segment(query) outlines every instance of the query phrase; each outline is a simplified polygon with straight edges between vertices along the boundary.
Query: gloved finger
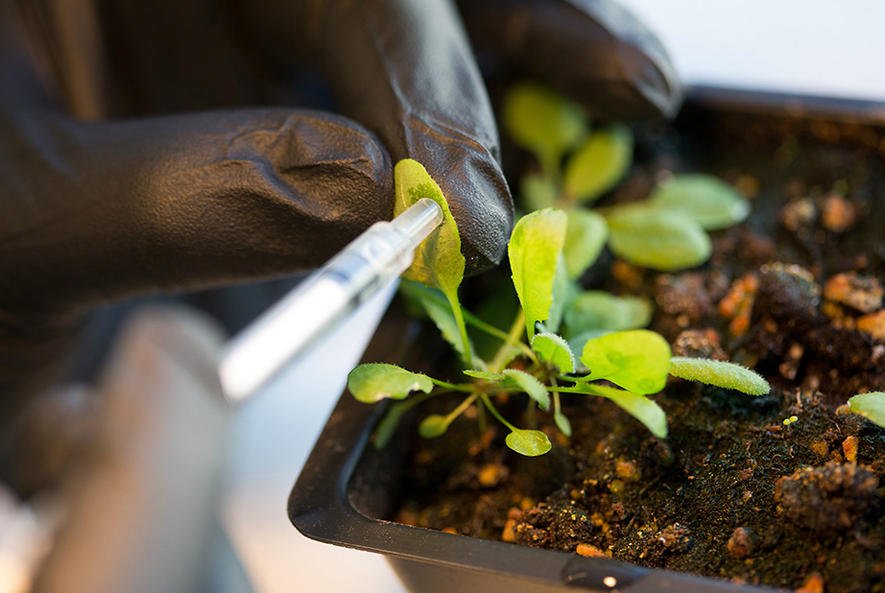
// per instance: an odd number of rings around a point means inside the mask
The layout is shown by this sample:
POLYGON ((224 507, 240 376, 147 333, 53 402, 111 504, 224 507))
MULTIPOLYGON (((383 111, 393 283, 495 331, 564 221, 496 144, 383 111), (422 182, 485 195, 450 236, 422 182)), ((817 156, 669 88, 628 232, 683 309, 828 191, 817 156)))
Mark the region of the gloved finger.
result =
POLYGON ((592 115, 605 118, 626 119, 672 116, 679 107, 682 94, 681 86, 667 53, 655 35, 627 10, 612 0, 459 0, 459 5, 470 37, 475 47, 495 67, 503 69, 511 76, 532 78, 545 81, 558 90, 581 102, 592 115))
POLYGON ((18 319, 39 318, 50 312, 133 294, 186 289, 295 271, 320 264, 370 224, 391 216, 393 197, 389 156, 372 134, 348 119, 318 112, 266 109, 204 113, 101 124, 83 124, 48 115, 32 121, 27 136, 18 138, 16 149, 4 150, 0 143, 0 178, 10 181, 0 208, 0 309, 17 312, 18 319))
POLYGON ((41 592, 199 591, 215 517, 215 508, 231 411, 222 398, 215 368, 222 344, 221 332, 205 318, 185 310, 159 309, 141 313, 123 331, 99 388, 99 400, 104 409, 100 450, 65 488, 66 517, 34 589, 41 592))
POLYGON ((378 135, 395 161, 409 156, 421 162, 440 185, 449 200, 462 236, 462 245, 470 271, 483 270, 501 261, 512 222, 512 201, 499 164, 499 140, 487 93, 458 17, 449 0, 365 0, 361 2, 293 2, 278 0, 242 3, 241 10, 254 40, 284 61, 300 60, 320 67, 331 85, 343 113, 359 121, 378 135))

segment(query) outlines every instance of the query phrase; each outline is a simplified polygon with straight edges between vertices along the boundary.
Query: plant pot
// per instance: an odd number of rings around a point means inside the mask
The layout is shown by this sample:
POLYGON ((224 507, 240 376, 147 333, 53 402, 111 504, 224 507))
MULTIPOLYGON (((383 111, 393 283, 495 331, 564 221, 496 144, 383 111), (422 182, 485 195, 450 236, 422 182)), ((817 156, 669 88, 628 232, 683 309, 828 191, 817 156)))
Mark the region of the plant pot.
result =
MULTIPOLYGON (((409 590, 422 593, 469 591, 520 593, 548 591, 679 591, 683 592, 760 591, 767 589, 658 569, 645 568, 605 558, 585 558, 578 555, 468 537, 390 522, 396 509, 409 438, 396 438, 381 452, 369 446, 372 430, 383 414, 384 407, 359 404, 346 392, 338 403, 291 493, 288 510, 291 521, 305 536, 325 542, 384 554, 409 590)), ((780 126, 793 126, 823 133, 834 133, 849 143, 880 142, 885 124, 885 108, 882 104, 704 88, 692 90, 676 125, 688 140, 679 148, 699 153, 698 162, 709 162, 722 156, 734 127, 720 129, 720 122, 751 120, 777 138, 780 126)), ((392 330, 372 342, 366 361, 398 361, 379 352, 391 333, 404 337, 408 332, 392 330)), ((761 203, 773 225, 778 211, 761 203)), ((430 366, 426 359, 417 365, 403 365, 416 370, 430 366)), ((885 151, 883 143, 876 150, 885 151)), ((407 430, 401 427, 399 437, 407 430)))

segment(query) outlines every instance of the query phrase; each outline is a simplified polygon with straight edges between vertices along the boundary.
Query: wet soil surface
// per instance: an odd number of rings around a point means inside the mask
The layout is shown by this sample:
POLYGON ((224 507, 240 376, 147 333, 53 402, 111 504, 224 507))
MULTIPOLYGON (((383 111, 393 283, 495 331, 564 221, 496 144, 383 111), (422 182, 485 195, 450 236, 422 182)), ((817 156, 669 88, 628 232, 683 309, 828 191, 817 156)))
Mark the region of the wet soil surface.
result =
MULTIPOLYGON (((556 445, 548 456, 525 459, 502 448, 502 434, 479 434, 473 409, 442 439, 415 442, 397 521, 472 536, 620 560, 751 583, 814 592, 885 591, 885 430, 839 407, 854 393, 885 389, 885 311, 882 306, 885 259, 885 135, 861 127, 794 124, 776 119, 738 117, 701 136, 715 146, 738 146, 723 156, 721 149, 704 151, 696 131, 678 136, 664 129, 639 135, 640 163, 611 201, 641 198, 656 179, 669 170, 709 171, 728 179, 753 200, 754 211, 747 223, 714 235, 715 255, 705 267, 676 274, 653 273, 606 256, 584 280, 618 294, 643 294, 657 304, 653 327, 672 343, 675 355, 704 356, 741 362, 766 376, 774 388, 768 396, 755 397, 674 379, 656 399, 668 414, 670 436, 664 441, 651 436, 640 424, 608 402, 578 395, 564 401, 574 431, 571 440, 558 433, 546 414, 534 419, 556 445)), ((520 416, 519 402, 501 402, 512 418, 520 416)), ((453 402, 428 402, 429 406, 450 407, 453 402)))

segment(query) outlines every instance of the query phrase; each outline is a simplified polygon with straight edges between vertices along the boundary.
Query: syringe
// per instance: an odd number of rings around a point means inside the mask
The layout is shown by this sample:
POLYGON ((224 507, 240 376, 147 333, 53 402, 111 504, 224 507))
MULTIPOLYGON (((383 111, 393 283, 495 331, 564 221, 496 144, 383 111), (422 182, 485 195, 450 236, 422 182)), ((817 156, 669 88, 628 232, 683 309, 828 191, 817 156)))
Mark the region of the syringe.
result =
POLYGON ((443 220, 441 208, 431 199, 423 198, 391 221, 376 223, 269 309, 227 344, 218 368, 225 395, 234 402, 247 398, 289 362, 299 356, 361 304, 405 271, 412 262, 414 250, 443 220))

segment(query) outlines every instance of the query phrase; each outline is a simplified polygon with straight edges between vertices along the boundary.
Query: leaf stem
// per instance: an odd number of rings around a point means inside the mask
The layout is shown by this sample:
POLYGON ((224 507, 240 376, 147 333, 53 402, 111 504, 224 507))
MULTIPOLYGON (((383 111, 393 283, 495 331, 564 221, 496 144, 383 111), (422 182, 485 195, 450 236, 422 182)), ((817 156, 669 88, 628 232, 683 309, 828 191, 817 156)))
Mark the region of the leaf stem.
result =
POLYGON ((467 332, 462 309, 457 294, 457 289, 450 294, 447 291, 444 293, 449 302, 457 326, 460 334, 464 353, 464 363, 469 367, 473 367, 473 357, 470 343, 467 332))
POLYGON ((454 421, 457 417, 461 415, 478 397, 478 393, 473 393, 462 401, 453 411, 446 415, 446 423, 447 425, 454 421))
POLYGON ((548 389, 552 395, 554 416, 560 414, 560 402, 559 387, 557 382, 556 377, 552 377, 551 381, 553 389, 548 389))
MULTIPOLYGON (((489 366, 490 371, 497 373, 503 369, 507 355, 507 350, 516 343, 521 343, 521 335, 524 330, 525 319, 524 312, 520 309, 514 320, 508 333, 505 341, 498 350, 489 366)), ((537 362, 534 353, 530 352, 529 356, 535 364, 537 362)))
POLYGON ((518 430, 519 429, 506 420, 495 407, 486 393, 478 393, 479 396, 482 402, 489 411, 495 418, 512 431, 518 430))
POLYGON ((460 385, 436 379, 431 377, 431 382, 435 385, 458 392, 471 393, 473 392, 473 388, 468 385, 460 385))

